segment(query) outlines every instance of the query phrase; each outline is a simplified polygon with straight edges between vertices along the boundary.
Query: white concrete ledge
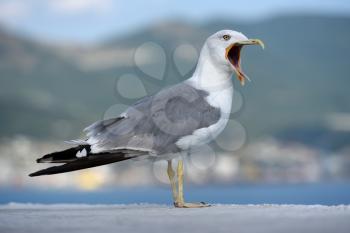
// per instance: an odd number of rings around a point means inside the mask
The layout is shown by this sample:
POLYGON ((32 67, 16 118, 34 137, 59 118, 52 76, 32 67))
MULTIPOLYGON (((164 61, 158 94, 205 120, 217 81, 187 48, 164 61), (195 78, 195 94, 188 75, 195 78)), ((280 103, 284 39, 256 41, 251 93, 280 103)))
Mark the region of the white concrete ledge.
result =
POLYGON ((333 206, 311 205, 226 205, 218 204, 208 208, 198 209, 176 209, 171 206, 150 204, 114 205, 61 204, 46 205, 42 204, 29 204, 11 203, 6 205, 0 205, 0 232, 46 232, 58 233, 79 232, 104 232, 129 232, 150 232, 155 233, 162 232, 177 233, 188 232, 192 233, 219 232, 228 232, 241 233, 250 232, 254 233, 265 232, 282 232, 286 233, 315 232, 350 232, 350 205, 333 206))

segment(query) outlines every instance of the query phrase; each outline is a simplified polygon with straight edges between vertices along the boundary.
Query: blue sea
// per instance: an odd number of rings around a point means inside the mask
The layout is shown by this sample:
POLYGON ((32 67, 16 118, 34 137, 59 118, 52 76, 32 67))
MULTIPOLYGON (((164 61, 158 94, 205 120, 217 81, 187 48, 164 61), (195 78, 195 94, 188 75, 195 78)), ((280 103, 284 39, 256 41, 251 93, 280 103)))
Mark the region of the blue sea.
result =
MULTIPOLYGON (((318 183, 316 184, 241 184, 226 186, 219 185, 215 186, 191 186, 189 185, 185 187, 185 197, 186 201, 204 201, 208 203, 239 204, 314 204, 330 205, 350 204, 350 183, 318 183)), ((130 188, 123 187, 107 188, 96 191, 82 191, 62 189, 40 189, 4 187, 0 188, 0 205, 11 202, 28 203, 41 203, 45 204, 60 203, 111 204, 151 203, 164 204, 172 204, 170 187, 164 186, 165 187, 154 186, 150 187, 136 187, 130 188)))

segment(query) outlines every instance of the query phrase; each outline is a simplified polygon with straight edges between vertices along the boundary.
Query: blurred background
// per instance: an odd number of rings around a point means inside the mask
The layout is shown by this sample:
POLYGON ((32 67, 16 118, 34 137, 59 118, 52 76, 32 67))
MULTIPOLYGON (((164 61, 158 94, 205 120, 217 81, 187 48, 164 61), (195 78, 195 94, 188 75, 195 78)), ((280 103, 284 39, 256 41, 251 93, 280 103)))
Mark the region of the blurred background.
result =
POLYGON ((164 87, 178 82, 191 76, 203 42, 211 34, 222 29, 238 30, 251 38, 259 38, 266 43, 264 52, 254 47, 245 48, 242 54, 243 68, 253 81, 243 87, 234 79, 236 92, 229 126, 216 141, 192 153, 186 160, 186 193, 189 200, 206 201, 213 203, 283 203, 306 204, 350 204, 350 2, 346 0, 302 0, 228 1, 222 0, 209 2, 157 0, 141 1, 105 0, 0 0, 0 203, 17 202, 62 203, 133 203, 138 202, 171 203, 164 163, 126 162, 65 174, 30 179, 27 174, 46 166, 36 164, 35 159, 47 153, 69 147, 63 141, 83 137, 82 129, 95 121, 116 116, 127 106, 143 96, 152 94, 164 87))

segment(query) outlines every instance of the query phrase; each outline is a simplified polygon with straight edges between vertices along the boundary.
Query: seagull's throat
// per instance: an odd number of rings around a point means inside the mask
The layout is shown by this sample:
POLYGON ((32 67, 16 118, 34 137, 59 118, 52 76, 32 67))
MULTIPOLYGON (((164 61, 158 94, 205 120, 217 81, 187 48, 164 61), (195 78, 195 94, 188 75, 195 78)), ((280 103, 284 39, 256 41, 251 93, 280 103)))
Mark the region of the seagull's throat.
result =
POLYGON ((244 45, 260 45, 264 50, 264 44, 261 40, 257 39, 247 39, 249 40, 239 41, 232 44, 226 48, 225 55, 226 59, 230 62, 233 67, 238 78, 242 86, 246 83, 245 82, 246 78, 249 82, 250 81, 243 71, 241 67, 241 50, 244 45))
POLYGON ((245 73, 243 71, 241 67, 241 50, 243 46, 244 45, 235 44, 233 44, 226 48, 226 57, 234 68, 235 74, 236 72, 237 77, 243 87, 244 83, 245 85, 245 79, 249 79, 245 73))

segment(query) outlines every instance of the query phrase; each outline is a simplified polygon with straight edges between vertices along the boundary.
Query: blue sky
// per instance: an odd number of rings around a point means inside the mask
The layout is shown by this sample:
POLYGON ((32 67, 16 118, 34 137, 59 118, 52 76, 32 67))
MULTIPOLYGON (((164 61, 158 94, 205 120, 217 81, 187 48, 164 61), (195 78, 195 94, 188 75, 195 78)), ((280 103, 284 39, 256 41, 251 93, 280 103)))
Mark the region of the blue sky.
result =
POLYGON ((146 1, 138 0, 49 0, 0 0, 0 23, 10 29, 36 37, 48 40, 84 42, 91 42, 117 34, 124 34, 151 24, 172 20, 177 20, 199 22, 208 21, 214 18, 221 18, 252 21, 289 13, 308 13, 332 15, 343 15, 350 16, 350 1, 346 0, 253 0, 246 1, 242 0, 238 1, 234 0, 199 1, 183 0, 150 0, 146 1))

